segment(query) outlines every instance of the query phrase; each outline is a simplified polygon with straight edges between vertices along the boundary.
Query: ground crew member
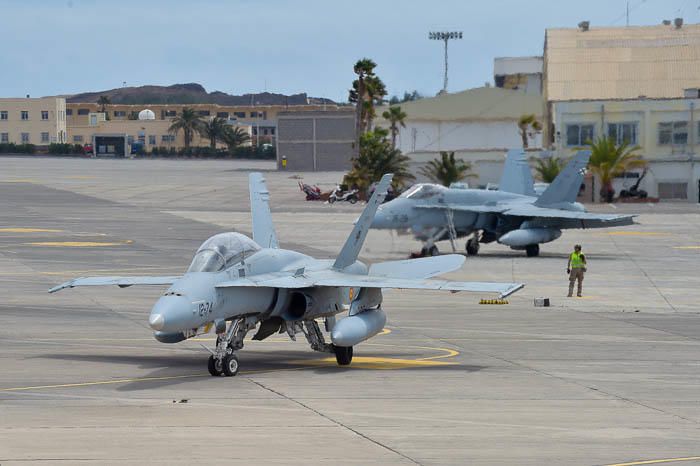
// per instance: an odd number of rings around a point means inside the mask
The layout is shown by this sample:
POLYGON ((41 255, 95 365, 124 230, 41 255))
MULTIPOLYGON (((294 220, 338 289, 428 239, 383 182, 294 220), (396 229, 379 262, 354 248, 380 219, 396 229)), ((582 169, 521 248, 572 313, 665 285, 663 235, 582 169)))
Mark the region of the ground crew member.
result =
POLYGON ((567 274, 569 274, 569 286, 568 297, 572 297, 573 294, 574 282, 578 280, 577 296, 582 297, 582 282, 584 278, 584 274, 586 271, 586 264, 587 264, 585 256, 581 251, 582 250, 581 245, 576 244, 574 248, 574 252, 571 253, 567 264, 567 274))

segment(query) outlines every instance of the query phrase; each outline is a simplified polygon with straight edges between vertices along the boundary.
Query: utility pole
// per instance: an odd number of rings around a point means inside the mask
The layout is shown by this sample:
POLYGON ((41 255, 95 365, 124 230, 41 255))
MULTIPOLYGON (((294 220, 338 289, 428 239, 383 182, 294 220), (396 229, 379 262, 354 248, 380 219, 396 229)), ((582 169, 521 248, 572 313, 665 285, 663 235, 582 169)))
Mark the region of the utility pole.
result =
POLYGON ((626 26, 629 27, 629 21, 630 5, 629 0, 627 0, 626 5, 626 26))
POLYGON ((440 40, 444 42, 444 79, 443 88, 440 93, 446 93, 448 85, 448 44, 449 40, 462 39, 463 34, 462 31, 454 31, 452 32, 429 32, 429 40, 440 40))

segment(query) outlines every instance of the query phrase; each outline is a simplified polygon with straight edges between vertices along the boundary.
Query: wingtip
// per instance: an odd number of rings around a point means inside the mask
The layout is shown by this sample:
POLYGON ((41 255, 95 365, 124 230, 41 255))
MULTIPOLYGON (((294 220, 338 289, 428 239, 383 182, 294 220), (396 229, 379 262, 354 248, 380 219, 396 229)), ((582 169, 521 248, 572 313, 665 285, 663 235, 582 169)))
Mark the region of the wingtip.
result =
POLYGON ((526 284, 513 284, 515 285, 508 289, 504 292, 500 294, 499 295, 499 299, 503 299, 507 297, 524 288, 526 284))

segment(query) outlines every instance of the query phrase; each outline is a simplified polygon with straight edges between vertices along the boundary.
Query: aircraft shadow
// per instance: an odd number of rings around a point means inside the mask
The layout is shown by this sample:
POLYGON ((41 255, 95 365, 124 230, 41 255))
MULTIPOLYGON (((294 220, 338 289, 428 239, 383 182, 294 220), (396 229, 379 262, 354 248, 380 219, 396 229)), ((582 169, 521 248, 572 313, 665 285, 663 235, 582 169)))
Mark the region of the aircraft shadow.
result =
MULTIPOLYGON (((390 372, 417 371, 459 371, 469 373, 487 368, 486 366, 468 365, 447 359, 434 365, 423 363, 404 353, 394 352, 358 352, 356 366, 342 367, 320 359, 333 357, 309 351, 270 351, 260 352, 243 350, 239 354, 242 377, 253 376, 257 373, 280 372, 280 377, 284 377, 285 371, 310 371, 319 375, 333 375, 350 371, 386 371, 390 372), (379 359, 378 363, 365 363, 362 358, 379 359), (411 365, 410 359, 416 360, 416 365, 411 365), (394 367, 392 361, 402 361, 394 367)), ((143 369, 152 369, 148 374, 135 376, 134 380, 117 386, 115 390, 124 392, 146 390, 195 383, 211 379, 206 369, 207 353, 193 351, 189 354, 165 355, 125 355, 103 354, 83 355, 54 353, 34 356, 38 358, 91 363, 133 365, 143 369)), ((109 370, 103 370, 99 378, 109 380, 109 370)))

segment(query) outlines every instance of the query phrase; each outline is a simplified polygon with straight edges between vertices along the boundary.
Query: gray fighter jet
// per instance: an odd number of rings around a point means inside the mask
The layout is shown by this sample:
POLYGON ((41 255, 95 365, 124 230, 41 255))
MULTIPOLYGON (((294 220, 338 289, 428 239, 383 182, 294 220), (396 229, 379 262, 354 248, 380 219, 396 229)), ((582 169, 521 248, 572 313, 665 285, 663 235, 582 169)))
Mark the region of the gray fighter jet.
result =
POLYGON ((375 213, 387 193, 392 175, 385 175, 335 260, 318 260, 298 252, 279 248, 269 209, 269 194, 261 173, 252 173, 249 180, 253 239, 236 232, 218 234, 205 241, 197 251, 187 272, 181 276, 157 277, 100 277, 78 278, 50 289, 50 294, 65 288, 90 285, 116 285, 122 287, 137 285, 171 285, 152 307, 149 323, 157 340, 166 343, 175 343, 215 329, 217 341, 209 359, 208 368, 212 375, 234 376, 238 371, 239 364, 236 352, 243 347, 243 341, 248 332, 258 327, 253 340, 262 340, 277 332, 286 332, 293 341, 297 333, 303 332, 313 350, 335 354, 339 366, 350 364, 353 354, 353 346, 379 333, 387 322, 382 306, 382 288, 420 289, 498 293, 503 298, 524 287, 515 283, 461 282, 427 279, 460 268, 464 261, 464 256, 456 255, 378 263, 367 266, 357 259, 375 213), (317 319, 322 319, 331 341, 327 344, 317 319), (335 316, 348 311, 348 316, 337 321, 335 316))
POLYGON ((590 151, 579 151, 539 197, 535 193, 531 172, 523 150, 511 150, 508 154, 504 171, 497 191, 477 189, 451 189, 437 184, 417 184, 397 198, 381 206, 370 228, 378 229, 410 230, 415 238, 424 242, 421 256, 436 256, 439 252, 435 242, 449 239, 455 251, 455 239, 473 234, 466 244, 467 255, 477 255, 480 243, 498 242, 517 250, 525 250, 530 257, 539 255, 539 244, 550 242, 560 237, 562 229, 583 228, 606 228, 633 224, 633 216, 589 213, 576 200, 590 157, 590 151))

